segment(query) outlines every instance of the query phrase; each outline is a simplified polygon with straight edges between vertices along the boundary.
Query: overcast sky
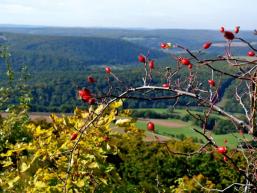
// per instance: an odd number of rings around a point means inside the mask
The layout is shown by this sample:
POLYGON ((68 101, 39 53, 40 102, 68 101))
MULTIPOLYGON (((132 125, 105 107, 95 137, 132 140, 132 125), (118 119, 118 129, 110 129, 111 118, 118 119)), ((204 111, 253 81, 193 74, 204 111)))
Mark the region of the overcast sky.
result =
POLYGON ((26 24, 35 25, 58 26, 102 27, 122 27, 145 28, 175 28, 216 29, 223 25, 229 28, 233 28, 237 25, 240 25, 242 29, 248 29, 252 30, 257 28, 257 0, 0 0, 0 24, 26 24))

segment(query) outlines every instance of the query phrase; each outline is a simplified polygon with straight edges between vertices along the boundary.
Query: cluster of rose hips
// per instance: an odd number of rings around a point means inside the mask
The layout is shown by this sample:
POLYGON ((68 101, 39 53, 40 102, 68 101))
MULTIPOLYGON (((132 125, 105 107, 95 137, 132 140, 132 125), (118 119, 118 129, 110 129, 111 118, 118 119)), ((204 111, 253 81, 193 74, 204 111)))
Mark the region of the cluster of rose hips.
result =
POLYGON ((82 89, 78 91, 79 95, 79 96, 83 101, 88 103, 88 104, 92 105, 96 103, 96 99, 92 97, 92 96, 89 90, 84 88, 85 89, 82 89))
MULTIPOLYGON (((225 29, 223 26, 220 28, 220 32, 224 34, 224 38, 231 41, 235 38, 235 35, 234 35, 235 32, 235 34, 239 33, 240 26, 236 26, 234 30, 234 32, 234 33, 233 32, 229 31, 225 31, 225 29)), ((188 58, 179 58, 178 61, 182 64, 188 67, 188 69, 192 69, 193 65, 192 64, 188 58)), ((176 47, 176 45, 171 46, 173 45, 170 43, 166 43, 164 42, 160 44, 160 47, 163 49, 167 49, 172 47, 176 47)), ((204 43, 202 47, 204 49, 209 49, 211 47, 212 43, 213 42, 207 41, 209 42, 204 43)), ((212 79, 208 80, 209 87, 215 87, 215 81, 212 79)), ((248 51, 247 55, 250 57, 254 57, 255 56, 255 52, 253 51, 248 51)), ((162 85, 165 88, 169 88, 170 85, 167 83, 166 83, 162 85)))
MULTIPOLYGON (((220 28, 220 32, 224 34, 224 38, 231 41, 235 38, 235 35, 234 34, 235 32, 235 34, 239 33, 239 31, 240 27, 238 26, 235 27, 234 32, 229 31, 225 31, 225 28, 223 26, 220 28)), ((255 52, 253 51, 248 51, 247 55, 250 57, 254 57, 255 56, 255 52)))
MULTIPOLYGON (((193 64, 189 61, 191 60, 187 58, 183 58, 179 57, 178 60, 180 63, 188 67, 189 71, 190 70, 193 68, 193 64)), ((172 47, 171 44, 172 43, 161 43, 160 47, 163 49, 167 49, 172 47)), ((204 49, 209 49, 211 47, 212 43, 213 42, 207 41, 209 42, 205 42, 202 47, 204 49)), ((208 84, 212 87, 216 86, 215 85, 215 81, 213 80, 208 80, 208 84)), ((163 83, 163 88, 167 88, 167 89, 171 86, 167 83, 165 83, 164 85, 163 83)), ((178 47, 175 45, 173 45, 173 47, 178 47)))
MULTIPOLYGON (((88 104, 92 105, 96 103, 96 99, 91 95, 91 93, 88 89, 84 88, 82 90, 81 88, 78 92, 79 97, 85 102, 89 103, 88 104)), ((96 82, 97 81, 93 78, 95 77, 89 76, 87 78, 87 82, 92 84, 96 82)))
MULTIPOLYGON (((226 146, 220 146, 217 148, 217 152, 223 155, 227 153, 227 149, 226 146)), ((224 156, 223 159, 225 161, 229 160, 228 159, 227 156, 224 156)))
POLYGON ((155 63, 155 61, 154 60, 150 60, 148 61, 146 57, 144 55, 140 54, 138 57, 138 61, 141 63, 142 63, 146 64, 147 62, 150 70, 154 69, 155 63))
MULTIPOLYGON (((225 31, 225 29, 223 26, 220 28, 220 32, 223 33, 225 39, 232 41, 235 37, 234 33, 230 31, 225 31)), ((236 34, 240 32, 239 31, 240 27, 238 26, 236 26, 234 30, 234 31, 236 34)))
MULTIPOLYGON (((96 103, 96 99, 92 96, 90 91, 88 89, 84 88, 79 90, 78 89, 78 94, 79 96, 82 100, 90 105, 92 105, 96 103)), ((87 82, 92 84, 93 83, 97 82, 96 81, 92 76, 88 76, 87 78, 87 82)), ((76 132, 72 134, 70 139, 73 140, 77 139, 78 135, 78 133, 76 132)))
MULTIPOLYGON (((96 100, 97 99, 93 98, 89 90, 87 89, 82 89, 78 92, 81 99, 89 104, 95 104, 96 100)), ((235 32, 225 31, 225 28, 223 27, 220 28, 220 32, 224 33, 224 37, 228 40, 232 41, 235 37, 234 33, 238 34, 239 32, 239 26, 237 26, 234 31, 235 32)), ((144 55, 140 54, 138 57, 138 61, 141 63, 148 64, 150 70, 154 69, 155 64, 154 60, 148 60, 144 55)), ((192 64, 188 58, 178 58, 179 62, 184 65, 188 67, 188 69, 192 69, 193 65, 192 64)), ((227 149, 225 146, 221 146, 217 148, 217 152, 223 155, 227 153, 227 149)), ((153 122, 148 122, 147 125, 147 129, 152 132, 155 132, 155 126, 153 122)), ((161 43, 160 47, 163 49, 167 49, 173 47, 171 43, 161 43)), ((208 49, 212 46, 212 42, 207 42, 203 44, 202 48, 204 49, 208 49)), ((87 81, 90 83, 95 83, 96 81, 92 76, 88 76, 87 81)), ((214 87, 215 85, 215 81, 211 79, 207 81, 209 82, 207 83, 211 86, 209 87, 214 87)), ((108 74, 111 74, 112 72, 110 67, 106 67, 104 71, 108 74)), ((71 137, 71 140, 75 140, 77 138, 78 134, 79 133, 73 133, 71 137)), ((171 88, 169 83, 164 83, 162 87, 167 89, 171 88)), ((249 51, 247 55, 251 57, 255 56, 255 52, 251 51, 249 51)), ((109 139, 107 135, 103 139, 104 141, 108 141, 109 139)), ((224 157, 224 161, 227 161, 227 157, 225 155, 224 157)), ((176 47, 176 45, 173 46, 174 47, 176 47)))

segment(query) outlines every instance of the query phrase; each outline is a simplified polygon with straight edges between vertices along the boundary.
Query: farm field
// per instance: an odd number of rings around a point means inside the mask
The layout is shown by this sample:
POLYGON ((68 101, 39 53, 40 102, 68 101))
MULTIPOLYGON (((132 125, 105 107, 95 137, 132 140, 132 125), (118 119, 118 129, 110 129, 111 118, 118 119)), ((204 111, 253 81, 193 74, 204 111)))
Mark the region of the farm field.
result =
MULTIPOLYGON (((177 138, 191 137, 197 141, 201 140, 205 141, 204 137, 194 131, 193 128, 201 130, 200 129, 200 127, 195 126, 191 121, 187 122, 176 119, 138 119, 137 123, 137 127, 141 129, 146 130, 146 124, 149 120, 150 121, 154 122, 156 127, 155 126, 156 133, 160 135, 172 137, 177 138)), ((243 136, 238 133, 223 134, 219 135, 214 134, 211 132, 207 133, 214 138, 214 139, 217 143, 217 145, 225 145, 223 141, 227 140, 227 144, 226 145, 231 148, 236 148, 240 141, 244 139, 245 138, 250 140, 250 136, 245 134, 243 136)), ((141 109, 138 111, 144 111, 149 110, 154 111, 160 113, 164 113, 168 111, 165 109, 141 109)), ((182 115, 186 115, 187 114, 186 110, 180 109, 175 109, 174 113, 182 115)), ((191 112, 198 113, 200 112, 193 111, 191 112)))
MULTIPOLYGON (((172 127, 164 126, 160 124, 157 123, 156 126, 156 132, 160 135, 173 137, 180 136, 190 137, 194 138, 201 139, 204 141, 206 140, 192 129, 192 128, 196 128, 195 126, 188 124, 185 123, 185 127, 172 127)), ((236 148, 237 145, 240 139, 243 139, 244 137, 249 138, 249 136, 247 135, 242 136, 238 133, 227 134, 223 135, 217 135, 210 133, 209 133, 215 140, 217 143, 217 145, 224 145, 224 140, 227 140, 228 142, 226 145, 231 148, 236 148)), ((144 120, 146 121, 138 121, 137 123, 137 127, 141 129, 146 130, 146 124, 148 120, 144 120)), ((164 123, 169 122, 172 124, 174 120, 158 120, 159 123, 163 121, 164 123)), ((151 120, 152 121, 150 118, 149 121, 151 120)))

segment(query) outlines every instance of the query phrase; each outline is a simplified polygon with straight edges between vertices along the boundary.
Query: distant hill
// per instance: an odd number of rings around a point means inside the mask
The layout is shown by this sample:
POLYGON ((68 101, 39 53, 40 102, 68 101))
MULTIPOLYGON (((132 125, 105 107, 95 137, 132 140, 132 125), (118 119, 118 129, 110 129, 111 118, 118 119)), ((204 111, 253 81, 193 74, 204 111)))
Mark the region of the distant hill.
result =
POLYGON ((166 56, 163 52, 149 49, 145 47, 129 42, 125 40, 102 37, 80 37, 58 36, 53 36, 24 34, 2 33, 1 38, 7 40, 6 43, 11 49, 13 62, 16 67, 26 63, 30 70, 36 71, 41 70, 80 70, 92 65, 126 64, 134 63, 137 61, 137 57, 140 53, 147 54, 149 50, 152 58, 160 58, 166 56))
MULTIPOLYGON (((200 47, 203 42, 207 41, 220 42, 224 41, 224 40, 217 27, 217 30, 196 30, 174 29, 137 29, 103 28, 79 28, 51 27, 29 26, 17 26, 13 25, 9 26, 7 25, 1 26, 0 24, 0 32, 7 32, 18 33, 56 36, 66 36, 89 37, 93 37, 112 38, 116 39, 125 40, 148 48, 159 49, 160 42, 164 41, 168 41, 174 43, 178 43, 188 47, 191 49, 196 49, 200 47)), ((256 41, 256 36, 253 35, 253 31, 241 31, 239 35, 244 38, 250 41, 256 41)), ((220 50, 219 46, 211 51, 216 52, 220 50)))

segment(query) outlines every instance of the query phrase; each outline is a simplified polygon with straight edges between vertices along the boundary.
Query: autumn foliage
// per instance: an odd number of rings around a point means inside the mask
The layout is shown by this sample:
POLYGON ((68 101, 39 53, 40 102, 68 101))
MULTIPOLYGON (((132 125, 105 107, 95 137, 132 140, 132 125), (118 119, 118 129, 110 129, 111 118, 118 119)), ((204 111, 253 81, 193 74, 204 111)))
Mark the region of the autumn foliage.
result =
MULTIPOLYGON (((217 145, 208 131, 207 124, 211 113, 217 112, 225 117, 233 123, 240 132, 244 128, 253 140, 256 133, 256 109, 257 99, 255 95, 257 86, 255 68, 244 67, 243 74, 232 74, 215 68, 214 63, 218 61, 226 62, 230 65, 256 64, 256 60, 252 61, 234 58, 230 49, 231 41, 235 40, 239 31, 239 27, 235 28, 234 32, 225 30, 224 26, 220 30, 228 46, 224 57, 210 60, 197 57, 203 50, 211 49, 212 42, 205 42, 199 53, 194 53, 180 45, 168 43, 161 43, 161 49, 180 48, 188 53, 181 56, 172 56, 177 63, 174 69, 168 68, 163 82, 159 82, 154 85, 152 72, 156 69, 157 64, 150 56, 141 54, 137 56, 138 62, 143 68, 143 85, 136 87, 124 84, 124 80, 120 79, 110 67, 104 67, 107 76, 120 84, 121 93, 113 93, 111 85, 106 96, 98 96, 87 88, 79 88, 77 92, 78 100, 85 102, 83 108, 75 107, 72 115, 57 116, 53 113, 50 117, 52 122, 34 122, 29 119, 28 109, 31 98, 24 79, 21 87, 17 88, 15 76, 10 65, 8 52, 5 48, 1 48, 1 57, 7 65, 7 74, 8 84, 1 88, 1 105, 8 109, 6 118, 1 119, 0 180, 0 191, 5 192, 205 192, 224 189, 231 186, 230 192, 235 192, 243 190, 256 191, 256 147, 246 144, 246 148, 229 149, 225 144, 217 145), (123 108, 124 102, 130 99, 155 100, 172 99, 179 100, 180 97, 190 97, 197 101, 198 105, 203 107, 204 116, 193 114, 188 109, 189 114, 201 123, 202 129, 191 128, 197 133, 204 138, 203 143, 194 143, 192 139, 188 138, 182 141, 175 139, 168 141, 161 141, 156 133, 157 124, 150 121, 144 126, 152 138, 147 142, 145 132, 136 127, 136 119, 131 117, 131 110, 123 108), (214 73, 224 74, 236 78, 249 84, 251 103, 246 114, 247 121, 239 119, 237 115, 227 112, 217 105, 218 91, 221 80, 215 80, 214 73), (204 84, 198 82, 197 75, 193 67, 197 66, 205 65, 209 67, 212 72, 212 77, 206 77, 204 84), (163 98, 151 98, 148 93, 155 91, 169 93, 163 98), (181 69, 187 69, 188 77, 177 78, 175 75, 179 73, 181 69), (17 96, 16 103, 10 104, 10 96, 17 96)), ((92 75, 84 80, 89 84, 93 84, 97 81, 92 75)), ((249 45, 252 50, 247 53, 250 58, 255 57, 254 47, 250 44, 249 45)), ((237 97, 238 102, 243 105, 243 96, 239 93, 237 97)))

